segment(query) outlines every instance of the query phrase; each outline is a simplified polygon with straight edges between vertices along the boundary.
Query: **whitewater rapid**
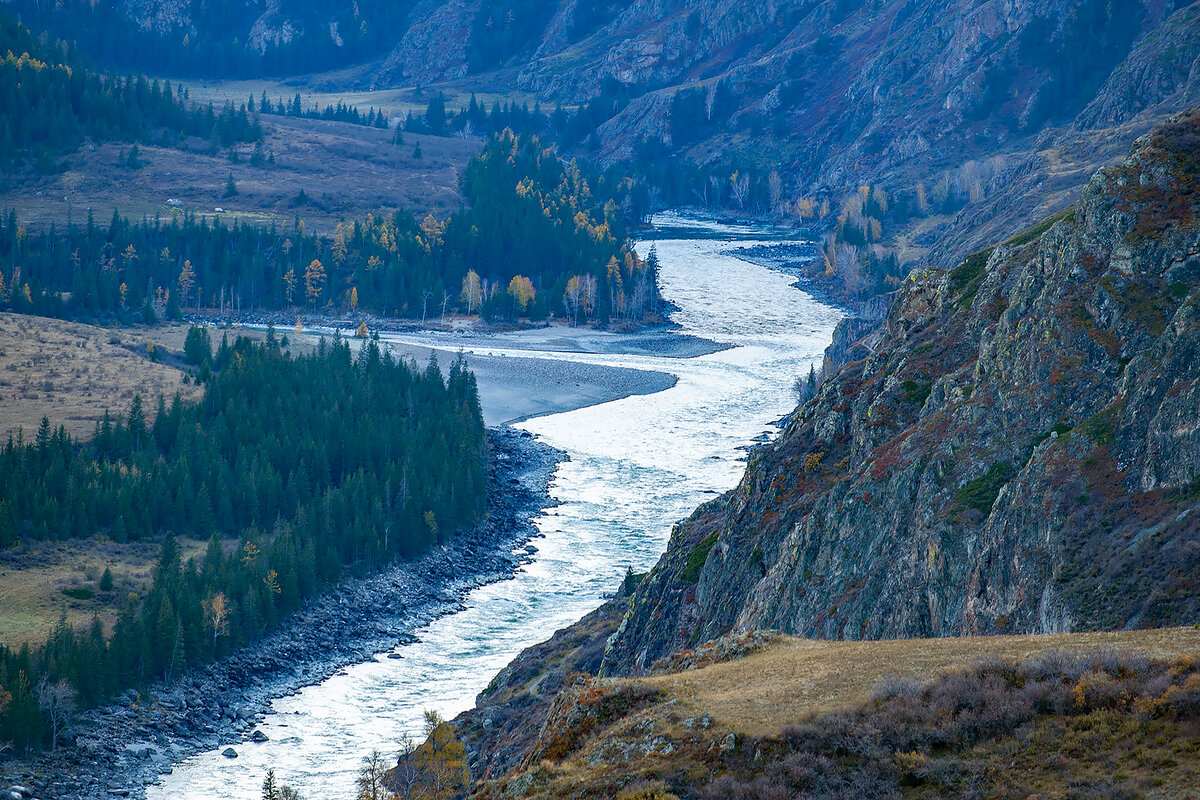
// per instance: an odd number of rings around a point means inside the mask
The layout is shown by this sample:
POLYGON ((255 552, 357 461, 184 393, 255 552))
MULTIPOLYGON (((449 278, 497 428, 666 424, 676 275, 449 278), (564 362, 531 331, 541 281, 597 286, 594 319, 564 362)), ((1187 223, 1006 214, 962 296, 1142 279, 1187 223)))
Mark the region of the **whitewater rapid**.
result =
MULTIPOLYGON (((630 567, 636 572, 649 570, 663 550, 672 525, 714 494, 733 488, 743 472, 746 446, 775 430, 772 424, 796 405, 791 386, 820 356, 842 314, 796 287, 792 277, 736 258, 737 248, 770 240, 771 232, 670 217, 658 219, 679 237, 656 240, 662 295, 678 309, 671 316, 683 332, 733 347, 695 358, 503 350, 474 338, 467 349, 661 371, 678 377, 674 388, 526 421, 517 425, 571 456, 556 472, 550 493, 561 503, 535 521, 544 538, 535 539, 535 557, 511 579, 480 588, 467 597, 464 610, 442 617, 417 632, 418 642, 397 647, 394 659, 382 654, 290 697, 278 698, 259 727, 270 739, 264 743, 232 742, 186 760, 146 792, 151 800, 256 799, 268 768, 307 798, 352 799, 362 756, 374 748, 388 754, 402 735, 419 736, 424 709, 433 709, 448 718, 472 706, 476 695, 513 656, 597 607, 630 567), (237 748, 237 760, 219 754, 229 744, 237 748)), ((649 241, 638 246, 644 257, 649 241)))

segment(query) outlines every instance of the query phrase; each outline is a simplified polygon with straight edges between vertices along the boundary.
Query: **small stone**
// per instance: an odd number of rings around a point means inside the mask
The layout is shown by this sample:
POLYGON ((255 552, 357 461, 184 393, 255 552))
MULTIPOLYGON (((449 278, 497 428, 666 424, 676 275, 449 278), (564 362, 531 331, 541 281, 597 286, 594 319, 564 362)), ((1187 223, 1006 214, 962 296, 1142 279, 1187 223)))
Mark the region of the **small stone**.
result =
POLYGON ((254 742, 259 743, 265 742, 269 740, 266 734, 261 731, 256 729, 250 736, 250 741, 254 742))
POLYGON ((238 753, 233 747, 229 747, 222 751, 222 755, 227 758, 234 759, 238 758, 238 753))

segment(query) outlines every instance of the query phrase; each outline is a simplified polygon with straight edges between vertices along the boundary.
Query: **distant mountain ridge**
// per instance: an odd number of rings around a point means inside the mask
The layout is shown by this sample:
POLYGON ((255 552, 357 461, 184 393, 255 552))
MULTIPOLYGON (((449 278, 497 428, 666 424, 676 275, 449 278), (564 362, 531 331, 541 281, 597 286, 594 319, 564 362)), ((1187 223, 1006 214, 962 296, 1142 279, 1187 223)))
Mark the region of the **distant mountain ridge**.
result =
MULTIPOLYGON (((310 0, 261 0, 248 4, 211 0, 206 5, 118 0, 117 8, 145 34, 189 41, 192 49, 208 47, 239 64, 235 51, 264 54, 262 68, 304 70, 330 65, 358 65, 341 79, 369 87, 442 86, 460 91, 527 91, 549 106, 609 98, 609 116, 590 141, 561 142, 610 162, 655 163, 666 157, 687 159, 724 184, 734 166, 764 184, 768 172, 780 172, 783 199, 825 194, 835 199, 865 184, 909 194, 920 184, 946 201, 953 219, 912 233, 930 263, 947 268, 972 249, 1010 234, 1077 199, 1081 186, 1097 167, 1119 160, 1133 139, 1167 116, 1200 101, 1200 4, 1150 0, 959 0, 935 5, 912 0, 698 0, 686 3, 661 0, 422 0, 394 5, 363 1, 352 8, 310 0), (307 60, 291 53, 313 51, 307 60)), ((9 0, 18 8, 33 7, 32 0, 9 0)))

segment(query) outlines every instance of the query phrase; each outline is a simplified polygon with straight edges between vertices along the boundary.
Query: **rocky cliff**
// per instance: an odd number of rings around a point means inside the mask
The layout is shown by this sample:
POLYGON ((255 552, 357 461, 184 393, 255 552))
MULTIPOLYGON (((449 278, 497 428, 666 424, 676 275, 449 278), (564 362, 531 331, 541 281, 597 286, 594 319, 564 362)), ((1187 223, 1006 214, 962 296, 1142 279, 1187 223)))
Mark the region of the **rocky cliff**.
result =
POLYGON ((906 281, 883 327, 860 346, 865 357, 844 365, 796 415, 777 442, 754 452, 740 486, 678 527, 661 562, 639 588, 604 660, 607 673, 638 672, 669 652, 733 631, 765 627, 813 637, 848 639, 1149 627, 1194 622, 1200 615, 1200 230, 1200 116, 1193 111, 1141 139, 1124 165, 1096 174, 1078 205, 993 248, 978 252, 950 271, 926 269, 906 281))
POLYGON ((763 628, 828 640, 1124 629, 1194 624, 1200 612, 1200 110, 1176 118, 1140 140, 1124 164, 1096 173, 1079 204, 996 246, 977 252, 951 270, 925 269, 906 280, 882 325, 852 345, 844 343, 827 361, 832 373, 775 442, 754 451, 738 488, 700 507, 673 531, 667 551, 650 574, 579 624, 521 655, 461 719, 477 776, 496 777, 523 762, 558 693, 576 674, 637 675, 685 648, 763 628))

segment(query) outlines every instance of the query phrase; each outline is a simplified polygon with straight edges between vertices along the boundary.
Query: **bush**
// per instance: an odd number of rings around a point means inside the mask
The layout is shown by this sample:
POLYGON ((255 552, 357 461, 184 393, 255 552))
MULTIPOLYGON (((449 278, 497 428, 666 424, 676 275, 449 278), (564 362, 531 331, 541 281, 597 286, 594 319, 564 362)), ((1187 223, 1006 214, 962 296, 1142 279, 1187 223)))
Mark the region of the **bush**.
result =
POLYGON ((1014 476, 1014 471, 1009 464, 996 462, 991 465, 985 474, 971 481, 955 495, 956 503, 963 508, 972 508, 986 515, 989 514, 1000 491, 1014 476))

